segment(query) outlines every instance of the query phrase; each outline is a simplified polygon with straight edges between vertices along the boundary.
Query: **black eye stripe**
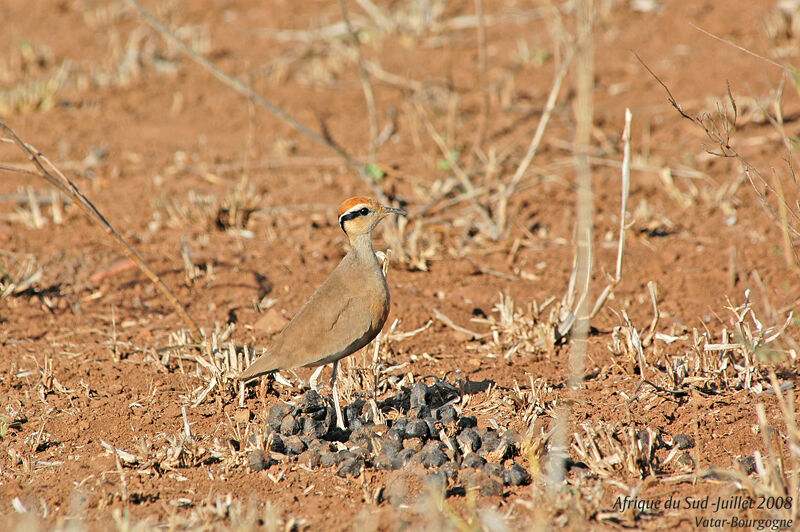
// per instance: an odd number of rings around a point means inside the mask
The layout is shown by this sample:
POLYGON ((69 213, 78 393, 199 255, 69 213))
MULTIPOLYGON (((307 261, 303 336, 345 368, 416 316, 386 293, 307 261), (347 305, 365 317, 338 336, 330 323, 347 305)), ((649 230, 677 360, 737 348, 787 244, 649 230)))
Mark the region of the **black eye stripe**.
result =
POLYGON ((344 232, 344 222, 356 218, 360 216, 364 216, 368 215, 370 211, 366 206, 356 211, 351 211, 343 214, 339 219, 340 226, 344 232))

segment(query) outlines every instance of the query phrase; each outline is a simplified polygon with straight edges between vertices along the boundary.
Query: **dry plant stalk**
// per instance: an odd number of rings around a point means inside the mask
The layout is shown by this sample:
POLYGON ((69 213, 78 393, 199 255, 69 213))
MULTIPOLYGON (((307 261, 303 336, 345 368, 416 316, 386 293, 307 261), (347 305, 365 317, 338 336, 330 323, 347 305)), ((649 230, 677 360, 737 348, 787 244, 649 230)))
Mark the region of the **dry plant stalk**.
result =
POLYGON ((351 24, 346 4, 346 0, 339 0, 340 9, 357 54, 357 63, 362 87, 364 94, 368 112, 370 133, 370 146, 369 157, 370 163, 374 162, 378 136, 378 122, 374 95, 365 64, 360 44, 360 40, 358 34, 351 24))
POLYGON ((333 151, 345 161, 347 165, 356 170, 358 174, 367 184, 382 203, 390 203, 383 191, 367 173, 367 167, 356 160, 343 149, 314 131, 262 96, 246 83, 225 73, 206 57, 198 53, 188 46, 154 16, 142 7, 137 0, 126 0, 145 20, 152 27, 191 59, 209 71, 220 81, 240 94, 263 107, 307 137, 333 151))
MULTIPOLYGON (((669 88, 639 56, 634 53, 636 58, 648 72, 662 87, 666 91, 668 101, 681 116, 703 130, 706 136, 715 144, 719 151, 706 150, 712 155, 725 158, 735 158, 740 164, 747 179, 755 193, 762 207, 785 234, 790 232, 793 238, 800 237, 800 206, 790 204, 786 199, 780 179, 776 175, 776 186, 765 178, 753 164, 731 145, 731 134, 735 129, 738 117, 738 109, 729 84, 727 88, 727 99, 733 113, 732 117, 728 116, 726 107, 720 103, 715 117, 709 114, 694 116, 687 113, 674 97, 669 88), (778 210, 767 200, 768 193, 777 197, 778 210), (764 190, 759 190, 759 183, 764 190)), ((791 144, 782 127, 781 119, 777 121, 765 113, 781 135, 789 155, 787 166, 793 182, 798 183, 792 163, 792 150, 787 149, 791 144)), ((800 261, 789 239, 789 249, 785 249, 785 259, 794 261, 794 271, 800 271, 800 261)), ((784 243, 786 246, 786 239, 784 235, 784 243)))
POLYGON ((73 199, 89 218, 101 227, 123 251, 157 287, 187 326, 199 337, 203 337, 203 332, 192 317, 187 312, 184 307, 173 293, 155 272, 151 269, 137 253, 110 224, 102 214, 75 185, 38 150, 21 140, 13 130, 3 122, 0 122, 0 127, 29 157, 36 167, 40 176, 60 191, 73 199), (44 162, 52 169, 53 173, 45 168, 44 162))

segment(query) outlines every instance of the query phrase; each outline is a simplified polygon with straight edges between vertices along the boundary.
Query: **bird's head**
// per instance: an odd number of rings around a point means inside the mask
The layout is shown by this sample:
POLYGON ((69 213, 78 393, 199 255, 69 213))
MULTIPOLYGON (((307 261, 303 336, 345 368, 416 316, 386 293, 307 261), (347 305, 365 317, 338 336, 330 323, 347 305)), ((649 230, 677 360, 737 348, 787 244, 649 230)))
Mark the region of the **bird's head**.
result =
POLYGON ((371 233, 380 220, 391 214, 407 215, 406 211, 398 208, 384 206, 371 198, 363 197, 354 197, 346 200, 340 204, 338 221, 342 229, 351 239, 360 235, 371 233))

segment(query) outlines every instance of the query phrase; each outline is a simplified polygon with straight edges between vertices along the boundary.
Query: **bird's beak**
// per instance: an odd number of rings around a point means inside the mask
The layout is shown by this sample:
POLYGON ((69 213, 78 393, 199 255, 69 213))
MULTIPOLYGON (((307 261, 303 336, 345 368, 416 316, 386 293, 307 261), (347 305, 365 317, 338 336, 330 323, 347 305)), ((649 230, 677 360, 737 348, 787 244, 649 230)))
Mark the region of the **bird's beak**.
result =
POLYGON ((404 216, 407 216, 407 212, 404 210, 399 208, 389 207, 384 207, 384 214, 382 215, 386 216, 390 214, 396 214, 404 216))

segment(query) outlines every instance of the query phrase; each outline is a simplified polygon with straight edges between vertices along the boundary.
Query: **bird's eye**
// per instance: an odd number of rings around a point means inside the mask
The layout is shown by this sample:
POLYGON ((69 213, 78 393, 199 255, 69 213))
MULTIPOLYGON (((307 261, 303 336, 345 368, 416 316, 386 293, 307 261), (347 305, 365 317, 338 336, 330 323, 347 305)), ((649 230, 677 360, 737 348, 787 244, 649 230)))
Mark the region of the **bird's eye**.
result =
POLYGON ((364 216, 368 215, 369 213, 369 209, 365 207, 361 209, 360 208, 359 215, 364 216))

